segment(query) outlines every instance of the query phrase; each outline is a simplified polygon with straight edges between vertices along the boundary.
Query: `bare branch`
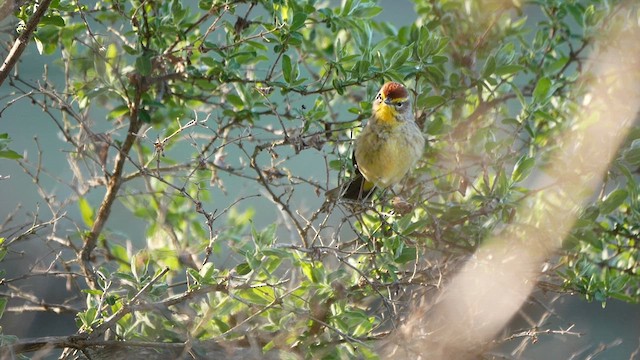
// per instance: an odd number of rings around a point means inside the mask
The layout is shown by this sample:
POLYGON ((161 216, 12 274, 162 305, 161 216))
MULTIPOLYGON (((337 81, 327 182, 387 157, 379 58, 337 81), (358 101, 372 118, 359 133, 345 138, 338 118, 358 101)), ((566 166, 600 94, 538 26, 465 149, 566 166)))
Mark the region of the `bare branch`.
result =
POLYGON ((124 166, 128 158, 128 154, 137 138, 137 135, 142 123, 138 115, 140 108, 142 89, 140 84, 138 84, 134 100, 129 104, 130 112, 130 122, 126 138, 119 151, 115 161, 114 171, 108 181, 107 190, 99 209, 91 230, 86 236, 84 240, 84 245, 79 255, 80 262, 89 284, 93 288, 95 288, 97 279, 91 263, 91 253, 96 247, 98 238, 102 231, 109 217, 112 207, 122 183, 122 179, 124 166))

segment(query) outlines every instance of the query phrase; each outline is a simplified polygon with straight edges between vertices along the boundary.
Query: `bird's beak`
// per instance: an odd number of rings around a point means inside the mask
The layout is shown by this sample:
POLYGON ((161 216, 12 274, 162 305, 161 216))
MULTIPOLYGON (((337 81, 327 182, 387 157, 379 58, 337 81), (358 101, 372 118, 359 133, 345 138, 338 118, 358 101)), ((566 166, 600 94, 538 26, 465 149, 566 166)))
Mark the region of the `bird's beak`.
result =
POLYGON ((389 98, 385 98, 383 102, 387 105, 392 105, 392 100, 389 98))

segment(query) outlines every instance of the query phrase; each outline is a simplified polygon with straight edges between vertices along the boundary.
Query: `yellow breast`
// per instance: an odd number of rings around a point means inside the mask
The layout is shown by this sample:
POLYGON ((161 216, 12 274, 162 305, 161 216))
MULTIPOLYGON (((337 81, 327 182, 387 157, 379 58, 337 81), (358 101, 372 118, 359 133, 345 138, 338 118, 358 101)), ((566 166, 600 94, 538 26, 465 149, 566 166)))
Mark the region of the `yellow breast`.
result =
POLYGON ((369 122, 356 141, 355 155, 358 168, 367 180, 373 182, 377 187, 385 188, 399 182, 415 165, 422 155, 425 143, 424 138, 416 124, 412 121, 406 121, 393 124, 380 124, 376 122, 369 122))

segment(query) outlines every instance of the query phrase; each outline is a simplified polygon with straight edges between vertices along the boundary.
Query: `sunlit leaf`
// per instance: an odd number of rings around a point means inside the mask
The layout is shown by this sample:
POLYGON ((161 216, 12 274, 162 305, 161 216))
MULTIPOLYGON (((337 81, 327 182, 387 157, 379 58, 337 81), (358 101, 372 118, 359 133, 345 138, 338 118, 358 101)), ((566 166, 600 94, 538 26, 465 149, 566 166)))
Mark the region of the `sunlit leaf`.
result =
POLYGON ((95 216, 94 211, 90 204, 89 203, 86 199, 87 198, 81 198, 78 200, 78 204, 79 208, 83 221, 87 227, 91 228, 93 225, 95 216))

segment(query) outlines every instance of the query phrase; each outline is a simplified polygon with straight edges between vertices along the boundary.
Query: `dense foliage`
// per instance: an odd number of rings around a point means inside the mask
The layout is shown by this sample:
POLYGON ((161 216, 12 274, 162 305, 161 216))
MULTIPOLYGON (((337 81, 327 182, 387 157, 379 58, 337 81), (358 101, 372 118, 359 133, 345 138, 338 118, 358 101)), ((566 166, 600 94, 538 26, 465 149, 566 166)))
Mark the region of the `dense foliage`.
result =
MULTIPOLYGON (((86 341, 97 339, 179 343, 189 340, 195 354, 207 352, 208 341, 282 351, 306 358, 376 358, 375 340, 384 339, 406 316, 415 298, 434 297, 460 261, 470 256, 491 235, 519 221, 518 208, 534 200, 540 184, 529 180, 547 164, 563 132, 576 126, 574 119, 587 93, 582 79, 587 56, 611 27, 637 27, 638 9, 620 9, 607 0, 466 1, 415 1, 415 16, 404 25, 384 21, 385 2, 346 0, 342 2, 303 0, 202 0, 198 2, 117 0, 93 2, 60 0, 52 2, 33 36, 38 53, 53 63, 41 75, 14 73, 4 87, 12 92, 3 111, 28 100, 43 110, 40 121, 52 121, 58 129, 59 146, 23 156, 22 144, 9 142, 10 133, 0 136, 0 156, 19 164, 34 181, 30 188, 43 194, 41 208, 25 228, 17 218, 1 227, 3 261, 17 257, 29 242, 46 242, 50 252, 33 265, 31 274, 5 276, 1 309, 35 302, 26 289, 30 278, 45 275, 67 279, 67 307, 50 306, 49 311, 77 311, 77 326, 86 341), (347 180, 351 172, 351 141, 371 112, 371 100, 382 83, 389 80, 401 81, 410 89, 417 121, 429 141, 419 166, 399 189, 379 193, 372 202, 353 204, 323 198, 325 191, 347 180), (113 206, 123 206, 145 229, 144 239, 111 221, 113 206), (46 155, 61 148, 68 154, 68 168, 58 173, 46 155), (67 185, 63 188, 40 179, 50 176, 67 185), (54 72, 62 73, 61 82, 49 79, 54 72), (62 196, 46 197, 58 188, 62 196)), ((611 297, 634 303, 640 301, 638 170, 640 163, 640 129, 635 127, 614 161, 601 187, 544 271, 544 290, 578 293, 604 303, 611 297)), ((18 33, 39 5, 31 1, 18 9, 18 33)), ((4 192, 17 185, 5 178, 0 184, 4 192)), ((5 333, 3 344, 17 340, 5 333)))

